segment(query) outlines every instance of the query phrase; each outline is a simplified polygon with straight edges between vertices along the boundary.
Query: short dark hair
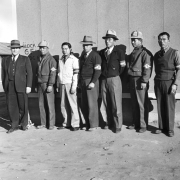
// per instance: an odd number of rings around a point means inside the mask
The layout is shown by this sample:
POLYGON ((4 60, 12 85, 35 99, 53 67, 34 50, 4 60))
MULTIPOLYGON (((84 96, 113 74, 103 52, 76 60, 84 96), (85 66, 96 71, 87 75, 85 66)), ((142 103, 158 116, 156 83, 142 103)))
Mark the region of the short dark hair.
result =
POLYGON ((67 45, 69 48, 70 50, 72 48, 71 44, 68 42, 64 42, 63 44, 62 42, 61 48, 65 45, 67 45))
POLYGON ((166 32, 163 32, 159 34, 158 37, 158 41, 160 37, 161 36, 166 35, 168 37, 168 41, 170 38, 170 34, 166 32))

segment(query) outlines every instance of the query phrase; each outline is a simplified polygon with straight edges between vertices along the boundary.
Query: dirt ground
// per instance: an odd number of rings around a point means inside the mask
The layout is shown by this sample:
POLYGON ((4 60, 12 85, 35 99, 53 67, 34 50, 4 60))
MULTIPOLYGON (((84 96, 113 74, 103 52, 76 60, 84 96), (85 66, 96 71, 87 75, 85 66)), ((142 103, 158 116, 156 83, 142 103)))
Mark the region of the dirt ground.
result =
POLYGON ((151 132, 157 126, 156 122, 152 122, 149 127, 150 130, 142 134, 135 132, 135 130, 128 130, 124 125, 121 133, 115 134, 110 130, 105 130, 99 129, 93 132, 89 132, 82 130, 72 132, 67 129, 63 130, 37 130, 33 125, 29 130, 24 132, 20 130, 10 134, 6 134, 6 129, 0 127, 0 180, 13 180, 17 179, 22 180, 180 180, 180 125, 177 121, 175 131, 175 136, 170 138, 163 134, 156 135, 151 132))

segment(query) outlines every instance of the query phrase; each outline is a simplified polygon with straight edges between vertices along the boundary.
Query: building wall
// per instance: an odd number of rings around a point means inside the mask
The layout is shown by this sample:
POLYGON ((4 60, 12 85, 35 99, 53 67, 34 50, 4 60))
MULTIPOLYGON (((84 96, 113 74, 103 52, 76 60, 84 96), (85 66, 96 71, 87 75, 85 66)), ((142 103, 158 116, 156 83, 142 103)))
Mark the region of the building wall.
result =
MULTIPOLYGON (((116 31, 119 38, 117 45, 121 44, 126 46, 126 53, 129 54, 132 50, 131 42, 129 38, 132 31, 135 30, 139 30, 143 32, 144 38, 144 46, 146 47, 154 54, 159 48, 157 41, 157 37, 160 32, 165 31, 169 32, 171 36, 171 46, 179 50, 180 44, 180 34, 179 27, 180 10, 179 12, 180 4, 180 0, 110 0, 46 0, 16 0, 17 12, 17 23, 18 37, 26 46, 22 49, 22 53, 25 53, 25 49, 29 48, 29 51, 37 49, 37 44, 42 39, 47 39, 50 43, 50 50, 53 55, 61 55, 61 44, 65 41, 69 41, 73 47, 73 52, 81 54, 82 49, 82 45, 78 42, 82 41, 84 35, 91 35, 96 43, 95 47, 99 50, 105 47, 103 37, 106 33, 107 29, 113 29, 116 31)), ((150 92, 153 92, 153 80, 154 72, 150 82, 150 92)))

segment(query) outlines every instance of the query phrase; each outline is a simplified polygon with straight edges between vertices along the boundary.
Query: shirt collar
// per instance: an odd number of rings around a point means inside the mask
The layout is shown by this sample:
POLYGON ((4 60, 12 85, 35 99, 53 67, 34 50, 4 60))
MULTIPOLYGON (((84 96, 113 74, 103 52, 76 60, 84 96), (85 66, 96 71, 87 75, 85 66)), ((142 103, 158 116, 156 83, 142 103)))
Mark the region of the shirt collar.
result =
POLYGON ((108 49, 107 47, 106 51, 110 50, 108 51, 111 53, 113 51, 114 47, 113 45, 112 47, 108 49))
POLYGON ((169 46, 165 49, 161 49, 161 51, 164 51, 166 53, 169 49, 170 47, 169 46))
POLYGON ((19 55, 18 53, 16 56, 12 55, 12 59, 13 61, 13 57, 15 61, 18 59, 19 55))
POLYGON ((92 48, 87 54, 86 52, 86 57, 88 57, 92 50, 92 48))

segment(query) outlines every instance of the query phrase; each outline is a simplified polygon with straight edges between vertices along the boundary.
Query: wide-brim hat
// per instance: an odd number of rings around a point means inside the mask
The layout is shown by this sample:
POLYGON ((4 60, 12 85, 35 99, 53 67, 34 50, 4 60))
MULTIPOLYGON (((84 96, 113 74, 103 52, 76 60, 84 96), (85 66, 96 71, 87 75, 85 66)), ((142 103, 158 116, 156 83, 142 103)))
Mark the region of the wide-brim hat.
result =
POLYGON ((18 40, 12 40, 9 46, 6 47, 16 48, 20 48, 24 46, 20 45, 20 41, 18 40))
POLYGON ((135 30, 137 31, 133 31, 131 34, 130 40, 131 39, 143 39, 143 35, 142 32, 135 30))
POLYGON ((111 30, 107 30, 107 32, 105 36, 101 38, 104 38, 102 39, 112 38, 116 40, 119 40, 117 36, 115 31, 110 29, 111 30))
POLYGON ((82 44, 96 44, 94 41, 93 43, 92 36, 84 36, 83 41, 79 42, 82 44))
POLYGON ((38 45, 38 47, 48 47, 49 49, 49 43, 45 40, 41 41, 38 45))

